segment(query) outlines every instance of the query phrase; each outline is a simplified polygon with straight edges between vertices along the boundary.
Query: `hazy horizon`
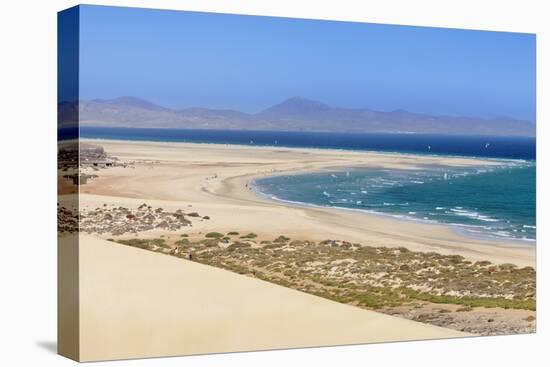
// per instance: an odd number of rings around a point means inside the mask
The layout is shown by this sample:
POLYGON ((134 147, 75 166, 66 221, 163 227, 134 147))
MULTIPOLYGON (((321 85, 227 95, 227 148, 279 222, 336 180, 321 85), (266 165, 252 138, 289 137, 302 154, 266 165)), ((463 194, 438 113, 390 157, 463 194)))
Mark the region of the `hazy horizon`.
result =
POLYGON ((122 96, 134 96, 168 108, 206 107, 255 113, 293 96, 301 96, 333 106, 348 108, 367 108, 378 111, 391 111, 401 109, 420 114, 492 118, 507 117, 535 122, 535 35, 527 34, 344 22, 145 9, 85 5, 80 7, 81 75, 80 87, 81 99, 110 99, 122 96))
POLYGON ((319 103, 334 108, 352 109, 361 110, 370 110, 374 112, 393 112, 404 111, 412 114, 425 115, 437 117, 454 117, 488 119, 512 119, 534 123, 536 122, 525 119, 515 118, 505 115, 485 116, 461 115, 428 113, 405 109, 397 107, 397 108, 385 110, 372 108, 368 106, 348 107, 326 103, 324 101, 312 99, 305 96, 290 96, 262 107, 255 111, 244 111, 232 108, 217 108, 205 105, 184 105, 174 107, 155 102, 141 96, 129 95, 122 95, 111 98, 104 98, 100 97, 84 99, 79 99, 82 101, 114 101, 122 99, 133 99, 151 103, 159 107, 175 111, 180 111, 188 109, 199 108, 218 110, 223 110, 240 112, 251 115, 255 115, 260 114, 264 111, 279 104, 296 99, 301 99, 307 101, 319 103))

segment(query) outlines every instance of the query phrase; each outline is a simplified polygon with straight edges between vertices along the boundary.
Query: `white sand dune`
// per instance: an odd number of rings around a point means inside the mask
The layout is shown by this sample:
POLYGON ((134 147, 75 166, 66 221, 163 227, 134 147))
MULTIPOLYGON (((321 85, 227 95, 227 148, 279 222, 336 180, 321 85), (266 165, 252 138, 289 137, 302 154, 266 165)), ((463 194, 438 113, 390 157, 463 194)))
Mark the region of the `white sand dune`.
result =
POLYGON ((460 332, 398 318, 342 304, 255 279, 197 263, 81 235, 80 248, 80 361, 86 361, 272 349, 457 337, 469 335, 460 332))

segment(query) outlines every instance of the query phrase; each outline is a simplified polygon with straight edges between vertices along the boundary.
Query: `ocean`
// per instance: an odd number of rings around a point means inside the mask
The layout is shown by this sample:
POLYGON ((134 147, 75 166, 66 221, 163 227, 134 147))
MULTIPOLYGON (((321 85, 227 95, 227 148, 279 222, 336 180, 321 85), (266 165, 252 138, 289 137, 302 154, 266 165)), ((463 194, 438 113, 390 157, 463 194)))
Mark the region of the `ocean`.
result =
POLYGON ((84 138, 207 143, 335 149, 477 157, 491 159, 499 164, 492 166, 482 165, 478 167, 456 168, 435 165, 420 167, 414 170, 348 168, 336 171, 266 177, 256 180, 253 185, 259 194, 278 200, 308 205, 344 208, 388 215, 405 219, 448 224, 467 234, 483 237, 490 237, 534 243, 536 236, 536 142, 535 138, 519 137, 452 136, 413 134, 366 134, 248 131, 107 128, 81 127, 80 134, 84 138))
MULTIPOLYGON (((116 128, 88 127, 82 126, 79 134, 83 138, 178 142, 208 143, 271 146, 315 148, 412 153, 519 159, 534 160, 536 153, 535 139, 528 137, 497 137, 475 136, 447 136, 427 134, 388 134, 380 133, 370 134, 348 133, 258 131, 162 129, 148 128, 116 128)), ((67 135, 62 128, 58 135, 62 136, 67 135)))
POLYGON ((404 219, 450 224, 464 232, 475 236, 534 241, 536 236, 535 199, 535 164, 531 162, 508 162, 495 167, 455 168, 436 166, 428 166, 414 170, 360 169, 269 177, 256 180, 253 187, 259 192, 272 198, 290 202, 362 210, 367 212, 385 214, 404 219))

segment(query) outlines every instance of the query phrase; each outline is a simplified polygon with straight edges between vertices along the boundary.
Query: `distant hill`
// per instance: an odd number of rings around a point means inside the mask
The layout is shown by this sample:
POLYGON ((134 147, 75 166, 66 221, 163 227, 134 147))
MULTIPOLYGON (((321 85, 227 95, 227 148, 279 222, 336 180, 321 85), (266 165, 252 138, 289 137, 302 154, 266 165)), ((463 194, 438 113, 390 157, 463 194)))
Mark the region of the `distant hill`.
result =
MULTIPOLYGON (((203 108, 188 108, 180 110, 166 108, 136 97, 120 97, 112 100, 99 99, 80 102, 79 110, 81 125, 86 126, 165 128, 198 129, 259 130, 345 132, 367 133, 371 132, 398 133, 419 133, 512 136, 535 136, 535 126, 533 122, 513 119, 504 117, 488 119, 468 117, 438 116, 410 112, 403 110, 384 112, 364 108, 356 109, 336 107, 301 97, 293 97, 253 115, 235 110, 222 110, 203 108)), ((60 121, 65 114, 74 113, 74 105, 64 103, 59 106, 60 121)))

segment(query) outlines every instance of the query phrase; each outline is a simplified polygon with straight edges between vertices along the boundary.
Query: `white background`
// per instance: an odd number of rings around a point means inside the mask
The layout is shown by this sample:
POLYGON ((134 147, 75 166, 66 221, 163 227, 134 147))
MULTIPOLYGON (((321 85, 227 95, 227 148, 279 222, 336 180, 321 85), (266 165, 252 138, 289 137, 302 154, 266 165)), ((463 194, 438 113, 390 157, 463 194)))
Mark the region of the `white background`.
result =
MULTIPOLYGON (((0 164, 0 350, 0 366, 67 366, 75 363, 55 354, 56 326, 56 12, 78 3, 64 0, 20 1, 2 1, 0 27, 0 164)), ((363 1, 336 0, 330 1, 281 0, 273 1, 194 1, 92 1, 96 4, 119 5, 296 17, 511 31, 537 33, 538 75, 537 119, 538 155, 538 333, 533 335, 474 338, 460 340, 417 342, 200 356, 96 363, 97 366, 209 366, 213 365, 244 366, 316 365, 323 366, 367 365, 374 366, 415 365, 428 366, 539 366, 550 359, 548 292, 548 264, 549 232, 542 222, 549 223, 548 194, 542 188, 549 188, 548 171, 548 76, 550 40, 548 10, 544 8, 546 1, 439 0, 363 1)))

